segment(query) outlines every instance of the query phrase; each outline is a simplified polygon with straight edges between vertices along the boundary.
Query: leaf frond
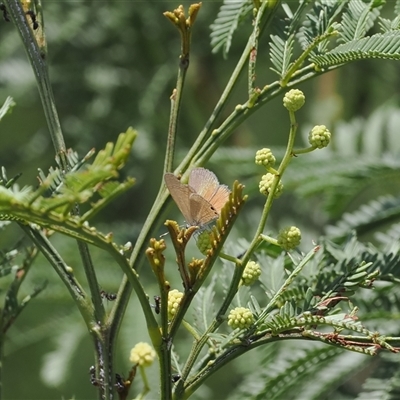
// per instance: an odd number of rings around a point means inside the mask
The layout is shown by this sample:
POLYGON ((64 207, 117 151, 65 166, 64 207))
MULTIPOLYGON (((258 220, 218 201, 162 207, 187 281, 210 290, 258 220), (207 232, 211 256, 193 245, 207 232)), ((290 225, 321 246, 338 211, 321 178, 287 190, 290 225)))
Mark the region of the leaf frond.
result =
POLYGON ((333 226, 329 226, 327 229, 327 233, 332 237, 341 237, 347 235, 350 230, 354 230, 361 234, 371 231, 381 226, 400 219, 400 197, 388 196, 383 196, 379 198, 361 206, 356 210, 350 213, 345 213, 339 221, 333 226))
POLYGON ((363 38, 370 28, 371 29, 380 12, 379 8, 373 8, 372 3, 364 3, 363 1, 355 0, 350 0, 348 3, 347 8, 342 17, 341 32, 339 42, 345 43, 363 38))
MULTIPOLYGON (((322 36, 330 30, 338 28, 338 25, 335 20, 342 10, 346 5, 346 2, 326 0, 314 2, 313 9, 306 15, 306 19, 303 25, 298 31, 297 38, 302 49, 305 50, 310 47, 317 38, 322 36)), ((325 52, 329 41, 322 41, 315 50, 318 55, 325 52)))
POLYGON ((311 62, 315 63, 318 68, 326 68, 336 66, 353 61, 365 59, 376 59, 374 58, 396 60, 400 59, 400 31, 391 31, 383 34, 376 34, 372 36, 354 40, 338 46, 334 49, 322 55, 312 55, 310 58, 311 62))
POLYGON ((215 53, 222 49, 223 56, 226 58, 229 52, 231 45, 233 36, 239 25, 252 11, 253 7, 253 2, 250 0, 237 0, 239 1, 224 0, 222 5, 215 20, 211 26, 211 35, 210 33, 211 40, 212 52, 215 53))
POLYGON ((398 15, 392 20, 387 19, 380 17, 379 20, 379 26, 380 26, 383 33, 400 29, 400 15, 398 15))
POLYGON ((293 53, 294 43, 295 43, 293 35, 290 35, 286 40, 276 35, 271 35, 270 52, 270 58, 273 65, 272 70, 277 73, 280 77, 284 76, 289 68, 292 59, 293 53))
POLYGON ((374 369, 372 376, 368 377, 362 386, 362 390, 357 396, 356 400, 367 400, 373 398, 377 398, 390 400, 394 400, 400 397, 400 381, 399 362, 398 357, 395 357, 391 354, 383 354, 381 358, 379 368, 374 369))
POLYGON ((216 279, 216 275, 214 275, 209 285, 206 286, 202 286, 196 295, 195 299, 194 308, 194 323, 195 327, 201 331, 205 331, 208 327, 211 321, 213 314, 212 310, 214 303, 215 289, 216 279))
POLYGON ((7 97, 0 109, 0 121, 3 119, 6 114, 11 113, 13 108, 16 104, 13 99, 14 98, 8 97, 7 97))
POLYGON ((251 399, 256 400, 261 400, 266 398, 273 399, 292 398, 291 396, 287 397, 295 385, 314 374, 321 368, 331 362, 333 358, 338 356, 342 351, 338 349, 326 347, 309 350, 291 357, 291 360, 286 360, 286 367, 279 373, 275 373, 270 369, 270 374, 264 376, 264 387, 251 399))
POLYGON ((280 20, 279 23, 275 24, 277 33, 270 36, 271 40, 270 45, 270 59, 273 66, 271 69, 281 77, 285 75, 291 63, 295 44, 295 33, 301 21, 301 17, 308 5, 308 0, 302 0, 293 14, 288 4, 284 3, 282 6, 286 14, 285 18, 280 20))

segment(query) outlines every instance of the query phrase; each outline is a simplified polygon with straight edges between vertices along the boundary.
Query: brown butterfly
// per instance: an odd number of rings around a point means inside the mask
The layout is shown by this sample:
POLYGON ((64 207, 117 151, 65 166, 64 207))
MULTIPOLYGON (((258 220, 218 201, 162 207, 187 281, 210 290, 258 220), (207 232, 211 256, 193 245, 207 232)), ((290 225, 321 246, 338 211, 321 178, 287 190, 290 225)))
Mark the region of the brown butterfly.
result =
POLYGON ((189 225, 203 227, 209 224, 219 217, 221 210, 228 200, 230 192, 229 188, 225 185, 221 185, 213 172, 203 168, 196 168, 191 171, 188 184, 183 184, 173 173, 165 173, 164 178, 166 185, 169 190, 172 197, 189 225))

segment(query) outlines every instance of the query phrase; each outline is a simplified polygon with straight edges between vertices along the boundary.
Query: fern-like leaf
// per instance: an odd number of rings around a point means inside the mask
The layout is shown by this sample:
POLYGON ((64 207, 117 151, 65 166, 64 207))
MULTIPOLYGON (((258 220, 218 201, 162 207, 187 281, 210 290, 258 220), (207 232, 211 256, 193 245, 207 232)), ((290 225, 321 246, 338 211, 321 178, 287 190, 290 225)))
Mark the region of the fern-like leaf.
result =
POLYGON ((291 62, 295 41, 295 34, 301 21, 302 15, 308 4, 308 0, 301 0, 294 14, 291 11, 288 4, 284 3, 283 2, 282 7, 286 14, 285 18, 279 21, 276 27, 278 32, 278 35, 271 35, 270 52, 270 58, 274 68, 270 69, 274 71, 281 77, 285 75, 291 62))
POLYGON ((274 399, 295 398, 288 395, 295 384, 311 375, 313 375, 323 366, 331 362, 333 358, 341 353, 341 350, 326 347, 307 351, 305 353, 295 355, 298 357, 291 357, 292 361, 286 361, 287 365, 281 373, 275 374, 273 377, 272 373, 277 369, 270 369, 271 376, 265 376, 264 382, 264 386, 252 399, 256 400, 269 399, 274 399))
POLYGON ((373 25, 376 19, 379 15, 379 8, 372 8, 372 3, 368 4, 358 0, 349 0, 346 12, 343 14, 341 28, 342 26, 341 33, 339 40, 344 43, 363 38, 368 31, 373 25))
POLYGON ((362 205, 359 209, 351 213, 345 213, 340 221, 334 226, 327 227, 327 231, 330 236, 341 237, 345 236, 350 230, 355 230, 360 234, 365 233, 385 224, 400 218, 400 197, 385 196, 373 201, 365 205, 362 205))
POLYGON ((294 41, 294 36, 292 35, 286 40, 276 35, 271 35, 270 52, 270 58, 273 65, 272 71, 276 72, 282 78, 286 73, 289 67, 292 57, 293 53, 294 41))
MULTIPOLYGON (((322 0, 315 3, 311 12, 308 13, 304 25, 299 30, 297 37, 303 50, 305 50, 311 46, 315 39, 327 33, 327 31, 337 27, 335 20, 347 3, 344 1, 338 1, 322 0)), ((325 52, 328 42, 323 40, 318 46, 316 50, 319 54, 325 52)))
POLYGON ((400 31, 392 31, 382 34, 378 34, 368 37, 351 41, 339 46, 323 55, 314 55, 309 58, 319 68, 326 68, 340 65, 347 62, 365 59, 371 59, 378 58, 396 60, 400 59, 400 31))
POLYGON ((365 381, 362 388, 362 392, 358 394, 356 400, 382 399, 389 400, 395 400, 400 398, 400 381, 399 358, 391 354, 384 354, 381 358, 378 368, 375 369, 372 376, 365 381))
MULTIPOLYGON (((48 175, 46 175, 40 168, 38 178, 39 182, 42 183, 46 181, 49 186, 48 193, 49 196, 58 191, 59 191, 64 184, 64 180, 65 175, 62 171, 62 167, 59 159, 56 158, 57 168, 50 167, 48 175)), ((88 160, 94 153, 94 150, 91 150, 86 156, 79 160, 78 154, 70 149, 66 153, 68 164, 70 168, 69 173, 74 172, 79 170, 88 160)))
POLYGON ((215 275, 209 285, 201 287, 197 294, 195 298, 195 306, 194 321, 195 327, 201 331, 205 331, 208 327, 211 321, 213 315, 212 310, 214 302, 216 280, 215 275))
POLYGON ((231 46, 233 34, 237 30, 238 26, 252 10, 253 6, 253 2, 248 0, 224 0, 217 17, 211 27, 211 35, 210 33, 211 40, 212 52, 215 53, 222 49, 223 56, 226 57, 231 46))
POLYGON ((3 105, 1 106, 0 111, 0 122, 4 116, 12 111, 12 109, 16 104, 12 98, 11 97, 7 97, 3 105))
POLYGON ((382 32, 386 32, 393 31, 400 29, 400 15, 396 15, 398 16, 392 20, 387 19, 380 17, 379 20, 379 24, 382 30, 382 32))

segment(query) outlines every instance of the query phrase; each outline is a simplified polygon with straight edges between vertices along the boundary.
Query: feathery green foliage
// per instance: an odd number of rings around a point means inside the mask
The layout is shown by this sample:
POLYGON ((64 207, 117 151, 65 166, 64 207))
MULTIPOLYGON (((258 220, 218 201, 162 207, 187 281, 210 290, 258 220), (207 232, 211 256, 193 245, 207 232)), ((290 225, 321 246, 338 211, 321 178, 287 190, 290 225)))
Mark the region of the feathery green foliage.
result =
POLYGON ((0 109, 0 121, 3 119, 6 114, 12 112, 12 109, 16 104, 12 98, 11 97, 7 97, 0 109))
MULTIPOLYGON (((197 391, 205 398, 207 380, 239 358, 249 357, 251 369, 238 365, 238 381, 246 382, 238 392, 247 398, 323 398, 338 388, 352 371, 359 371, 382 352, 396 355, 400 350, 398 331, 400 299, 398 295, 400 252, 399 237, 398 154, 400 150, 397 136, 398 108, 387 106, 378 110, 368 119, 327 126, 317 124, 315 137, 298 140, 301 108, 308 98, 297 85, 354 61, 375 58, 399 60, 399 17, 381 19, 383 1, 331 0, 289 2, 273 1, 224 1, 211 29, 211 47, 227 56, 240 23, 252 30, 246 46, 216 106, 172 176, 180 114, 190 55, 195 44, 191 36, 201 4, 192 4, 186 12, 182 6, 164 14, 180 33, 181 47, 176 85, 171 97, 170 119, 165 138, 166 148, 163 172, 170 193, 163 182, 135 241, 123 245, 107 226, 97 225, 95 217, 136 182, 131 178, 120 178, 138 134, 131 127, 94 156, 94 149, 81 159, 75 151, 66 149, 48 72, 43 16, 46 8, 38 1, 5 0, 5 9, 20 34, 35 74, 57 161, 47 174, 39 169, 39 186, 18 187, 18 175, 9 180, 3 167, 0 179, 0 219, 5 230, 15 224, 34 244, 5 246, 0 261, 0 276, 5 298, 1 313, 0 347, 5 345, 4 334, 30 300, 44 289, 43 270, 35 270, 34 260, 39 252, 55 271, 60 285, 74 302, 92 340, 95 357, 89 379, 101 398, 121 398, 153 396, 157 383, 161 399, 187 399, 197 391), (262 149, 255 165, 253 149, 220 148, 233 132, 275 97, 282 97, 288 130, 284 148, 262 149), (151 343, 154 353, 142 344, 131 353, 129 375, 116 371, 115 347, 121 340, 128 350, 139 336, 151 343), (219 148, 219 154, 214 160, 223 160, 230 189, 220 184, 211 173, 196 171, 205 181, 198 182, 191 171, 207 162, 219 148), (158 229, 164 219, 169 194, 176 200, 178 207, 193 224, 182 227, 175 221, 167 220, 168 238, 158 237, 158 229), (230 96, 246 66, 248 71, 247 90, 232 107, 230 96), (62 245, 65 238, 76 239, 76 259, 68 263, 62 245), (28 296, 19 292, 28 271, 37 273, 39 285, 31 285, 28 296), (255 264, 262 275, 249 286, 243 277, 255 264), (260 65, 260 54, 265 55, 263 35, 269 40, 269 64, 260 65), (145 367, 157 358, 158 370, 149 380, 145 367), (112 279, 117 280, 118 292, 111 295, 103 287, 112 279), (278 75, 275 81, 265 81, 269 75, 256 73, 269 67, 278 75), (127 332, 118 336, 127 315, 127 332), (130 297, 133 312, 126 313, 130 297), (190 244, 197 241, 201 254, 190 244), (245 215, 249 197, 253 204, 245 215), (249 182, 247 193, 241 178, 249 182), (385 181, 393 192, 382 188, 385 181)), ((70 332, 64 327, 53 336, 55 347, 44 359, 45 370, 60 386, 84 338, 82 326, 70 332), (50 373, 55 362, 58 371, 50 373)), ((384 393, 395 398, 399 382, 395 368, 387 368, 391 381, 384 393)), ((14 103, 9 98, 0 110, 0 120, 10 111, 14 103)), ((160 93, 154 85, 149 85, 146 93, 160 93)), ((154 185, 153 176, 143 177, 148 184, 154 185)), ((145 98, 146 110, 156 107, 145 98)))
POLYGON ((227 57, 232 43, 233 36, 238 27, 243 20, 248 17, 253 7, 252 0, 237 0, 239 1, 224 0, 219 12, 213 24, 211 24, 211 35, 210 33, 212 50, 215 53, 222 49, 224 57, 227 57))

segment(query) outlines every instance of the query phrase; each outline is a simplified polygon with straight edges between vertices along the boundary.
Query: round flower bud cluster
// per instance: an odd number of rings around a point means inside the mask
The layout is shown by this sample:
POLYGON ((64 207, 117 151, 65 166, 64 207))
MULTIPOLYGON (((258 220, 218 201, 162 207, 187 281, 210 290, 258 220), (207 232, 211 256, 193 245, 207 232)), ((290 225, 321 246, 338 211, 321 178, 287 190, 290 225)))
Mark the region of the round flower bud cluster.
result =
POLYGON ((255 161, 256 164, 265 166, 266 168, 271 167, 273 167, 276 161, 276 159, 269 148, 265 148, 261 149, 256 152, 255 161))
MULTIPOLYGON (((275 176, 274 174, 268 173, 267 174, 262 176, 261 180, 259 183, 259 187, 260 193, 266 195, 264 196, 268 196, 270 192, 275 176)), ((274 196, 276 198, 278 198, 282 193, 283 187, 283 183, 279 182, 275 191, 274 196)))
POLYGON ((206 255, 208 250, 212 249, 211 240, 211 232, 207 230, 203 230, 200 234, 197 235, 196 239, 196 243, 198 248, 203 255, 206 255))
POLYGON ((183 296, 183 293, 178 291, 177 289, 174 289, 168 292, 168 320, 172 320, 175 315, 178 311, 181 300, 183 296))
POLYGON ((301 232, 298 227, 292 226, 291 227, 287 227, 281 230, 280 231, 278 235, 278 245, 282 247, 285 251, 289 251, 295 248, 300 244, 301 238, 301 232))
POLYGON ((130 355, 130 360, 133 364, 138 365, 142 367, 147 367, 151 366, 156 356, 154 349, 147 343, 143 342, 140 342, 134 346, 131 350, 130 355))
POLYGON ((304 94, 301 90, 295 89, 293 89, 288 92, 285 95, 283 100, 283 104, 286 109, 293 112, 297 111, 303 106, 305 102, 305 98, 304 94))
POLYGON ((314 147, 321 149, 328 146, 329 143, 331 138, 331 134, 329 130, 327 129, 325 125, 316 125, 310 132, 308 138, 310 144, 314 147))
POLYGON ((255 282, 257 281, 261 274, 261 269, 259 264, 253 261, 249 261, 246 265, 246 266, 243 272, 242 279, 242 284, 245 286, 250 286, 255 282))
POLYGON ((236 328, 244 329, 249 328, 254 322, 254 317, 250 309, 242 307, 238 307, 230 311, 228 318, 228 325, 233 329, 238 329, 236 328))

